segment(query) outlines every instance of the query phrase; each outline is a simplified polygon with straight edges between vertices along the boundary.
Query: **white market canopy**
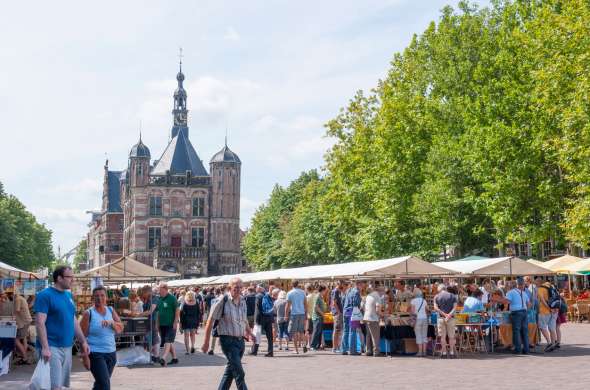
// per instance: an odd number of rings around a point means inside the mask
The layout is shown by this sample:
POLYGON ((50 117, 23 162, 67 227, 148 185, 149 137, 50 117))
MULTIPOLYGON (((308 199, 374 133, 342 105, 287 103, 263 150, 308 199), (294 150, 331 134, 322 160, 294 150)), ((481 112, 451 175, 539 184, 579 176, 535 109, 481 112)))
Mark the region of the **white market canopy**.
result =
POLYGON ((447 269, 434 265, 414 256, 406 256, 397 258, 370 261, 354 262, 281 269, 268 271, 230 275, 225 275, 205 284, 223 284, 228 283, 233 277, 239 277, 244 282, 251 282, 269 280, 315 280, 338 279, 364 278, 375 277, 414 276, 418 277, 422 276, 441 275, 450 274, 447 269))
POLYGON ((555 273, 545 268, 525 261, 517 257, 502 257, 500 258, 487 258, 476 260, 464 260, 441 262, 433 263, 457 274, 477 276, 502 276, 525 275, 550 275, 555 273))
POLYGON ((101 277, 106 280, 129 281, 145 281, 161 279, 171 279, 179 276, 179 274, 165 271, 151 267, 129 257, 121 257, 121 258, 107 264, 84 271, 77 275, 78 278, 84 278, 101 277))
POLYGON ((220 278, 220 276, 211 276, 207 277, 188 279, 179 279, 166 282, 169 287, 178 287, 197 286, 207 284, 216 280, 220 278))
POLYGON ((548 261, 543 263, 543 267, 555 272, 559 273, 563 272, 568 273, 569 267, 581 261, 583 259, 578 257, 570 255, 566 255, 548 261))
POLYGON ((32 272, 22 270, 0 261, 0 277, 5 278, 30 278, 39 279, 38 275, 32 272))
POLYGON ((544 268, 549 269, 545 266, 545 262, 538 260, 532 259, 528 259, 527 262, 544 268))

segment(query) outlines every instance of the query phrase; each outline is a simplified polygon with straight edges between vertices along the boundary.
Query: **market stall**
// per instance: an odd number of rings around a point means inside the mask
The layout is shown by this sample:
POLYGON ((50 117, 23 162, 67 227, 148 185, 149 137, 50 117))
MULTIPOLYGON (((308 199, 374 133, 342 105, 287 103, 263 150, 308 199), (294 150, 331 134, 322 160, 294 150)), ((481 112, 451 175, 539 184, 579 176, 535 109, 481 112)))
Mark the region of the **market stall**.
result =
POLYGON ((4 262, 0 262, 0 290, 2 293, 0 296, 0 376, 8 373, 16 340, 17 330, 16 318, 14 311, 14 298, 11 299, 15 294, 27 297, 34 297, 35 294, 45 288, 47 284, 47 280, 41 280, 38 274, 20 269, 12 266, 4 262))
MULTIPOLYGON (((164 271, 144 264, 130 257, 125 256, 112 262, 99 267, 93 268, 76 275, 76 285, 72 286, 79 313, 88 308, 92 303, 91 291, 94 286, 101 285, 115 285, 123 283, 129 283, 132 289, 133 283, 148 283, 153 284, 158 281, 176 278, 179 274, 164 271)), ((109 305, 113 306, 118 313, 124 326, 124 331, 116 336, 117 346, 130 345, 142 343, 150 324, 151 318, 132 316, 128 297, 116 295, 110 289, 109 300, 109 305)))
POLYGON ((508 277, 520 275, 553 275, 554 272, 545 268, 523 260, 517 257, 501 257, 499 258, 486 258, 471 260, 465 260, 438 262, 433 263, 433 264, 446 269, 460 276, 483 277, 489 277, 493 276, 508 277))

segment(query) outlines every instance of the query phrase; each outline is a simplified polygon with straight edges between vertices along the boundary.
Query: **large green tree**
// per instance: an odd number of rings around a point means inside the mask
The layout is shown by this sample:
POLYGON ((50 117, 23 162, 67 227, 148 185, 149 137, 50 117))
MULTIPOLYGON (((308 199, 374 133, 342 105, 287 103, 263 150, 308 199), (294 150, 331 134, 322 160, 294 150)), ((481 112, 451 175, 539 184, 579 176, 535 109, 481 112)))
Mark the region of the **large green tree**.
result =
POLYGON ((334 119, 327 123, 327 134, 337 140, 326 156, 325 172, 320 180, 308 182, 297 205, 287 208, 275 207, 283 189, 275 189, 265 212, 273 215, 274 225, 258 215, 253 220, 251 232, 256 234, 262 224, 270 228, 264 236, 280 239, 260 241, 258 248, 270 245, 273 251, 250 252, 251 237, 247 237, 244 247, 261 269, 269 266, 262 260, 272 254, 272 263, 285 265, 378 258, 415 253, 436 259, 449 247, 453 247, 458 255, 477 253, 492 255, 511 242, 541 243, 550 238, 562 246, 569 242, 587 249, 590 245, 590 100, 590 2, 582 0, 494 0, 488 8, 480 9, 463 0, 456 9, 445 7, 437 24, 432 22, 422 34, 414 36, 406 49, 394 55, 387 74, 370 93, 359 91, 334 119))
POLYGON ((54 257, 52 249, 51 231, 42 224, 39 224, 34 217, 17 198, 11 195, 4 195, 0 197, 0 259, 15 267, 31 271, 35 270, 40 267, 50 265, 54 257))

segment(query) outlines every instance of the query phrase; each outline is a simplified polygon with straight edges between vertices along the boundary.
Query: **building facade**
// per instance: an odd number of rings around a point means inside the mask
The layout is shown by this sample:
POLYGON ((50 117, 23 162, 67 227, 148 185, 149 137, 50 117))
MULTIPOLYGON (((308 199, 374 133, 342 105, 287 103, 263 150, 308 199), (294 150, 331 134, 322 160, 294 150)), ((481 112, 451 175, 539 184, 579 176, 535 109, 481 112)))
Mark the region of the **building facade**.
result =
POLYGON ((138 143, 131 148, 126 169, 122 171, 111 171, 106 163, 104 169, 103 196, 101 212, 93 212, 88 235, 88 255, 90 267, 102 265, 124 255, 169 271, 181 273, 183 277, 196 277, 240 272, 242 268, 242 258, 240 249, 241 233, 239 225, 241 174, 241 162, 238 156, 227 147, 227 140, 223 148, 211 158, 207 171, 189 139, 188 112, 186 106, 187 94, 183 86, 182 64, 177 77, 178 87, 174 93, 173 122, 170 141, 159 159, 152 161, 150 151, 140 138, 138 143))

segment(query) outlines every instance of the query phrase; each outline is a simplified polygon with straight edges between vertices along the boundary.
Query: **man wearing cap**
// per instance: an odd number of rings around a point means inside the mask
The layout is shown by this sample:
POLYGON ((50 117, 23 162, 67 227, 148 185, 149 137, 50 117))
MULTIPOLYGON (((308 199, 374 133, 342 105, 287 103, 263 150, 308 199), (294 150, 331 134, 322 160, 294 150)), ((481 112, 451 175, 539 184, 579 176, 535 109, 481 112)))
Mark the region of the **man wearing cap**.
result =
POLYGON ((506 298, 497 297, 496 299, 505 304, 509 304, 510 308, 514 351, 515 354, 529 354, 529 348, 528 325, 527 311, 532 305, 529 296, 525 291, 525 282, 522 277, 518 277, 516 281, 516 286, 506 293, 506 298))

